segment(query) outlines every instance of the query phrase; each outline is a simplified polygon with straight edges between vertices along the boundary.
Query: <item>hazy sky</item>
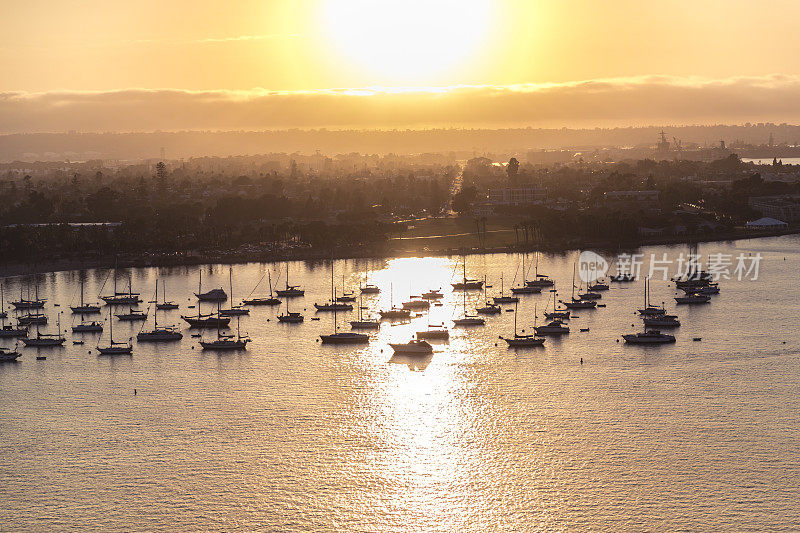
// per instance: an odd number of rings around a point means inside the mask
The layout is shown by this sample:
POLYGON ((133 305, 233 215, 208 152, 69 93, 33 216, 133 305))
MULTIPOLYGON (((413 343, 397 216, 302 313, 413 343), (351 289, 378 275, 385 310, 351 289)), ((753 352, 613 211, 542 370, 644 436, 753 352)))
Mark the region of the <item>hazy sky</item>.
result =
POLYGON ((288 108, 300 114, 294 125, 305 127, 497 124, 563 125, 662 121, 674 117, 674 122, 758 120, 796 120, 800 112, 793 111, 800 73, 799 0, 704 0, 354 0, 170 0, 30 0, 5 4, 0 23, 0 131, 163 128, 284 127, 293 125, 288 108), (413 92, 402 95, 348 90, 368 87, 443 88, 468 85, 467 89, 413 92), (455 107, 465 90, 485 96, 461 117, 455 107), (655 95, 675 102, 675 110, 659 102, 649 111, 646 98, 655 95), (421 110, 436 111, 443 101, 453 110, 427 119, 421 110), (695 101, 679 109, 688 86, 695 101), (144 116, 137 116, 134 99, 143 103, 144 116), (519 98, 545 92, 552 98, 519 98), (349 106, 336 110, 345 92, 349 106), (309 105, 320 106, 318 121, 309 105), (720 102, 719 87, 725 87, 725 101, 720 102), (713 109, 697 104, 706 100, 714 104, 713 109), (220 116, 236 108, 235 118, 220 116), (375 106, 378 116, 369 116, 369 106, 375 106), (345 113, 358 108, 358 117, 345 113))

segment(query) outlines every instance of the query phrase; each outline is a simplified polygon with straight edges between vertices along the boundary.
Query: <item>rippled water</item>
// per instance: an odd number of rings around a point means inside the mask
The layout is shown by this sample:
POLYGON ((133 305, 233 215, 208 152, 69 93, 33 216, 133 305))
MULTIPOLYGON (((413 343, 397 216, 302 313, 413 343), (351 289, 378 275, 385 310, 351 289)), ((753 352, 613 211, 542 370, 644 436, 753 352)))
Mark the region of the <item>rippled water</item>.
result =
MULTIPOLYGON (((329 264, 291 263, 291 279, 307 288, 306 298, 292 301, 292 310, 305 310, 306 323, 295 326, 276 323, 277 309, 255 308, 240 324, 254 339, 245 353, 221 354, 201 351, 189 335, 176 344, 136 344, 133 357, 97 358, 92 337, 83 345, 47 350, 47 361, 35 361, 36 349, 26 348, 19 363, 0 365, 0 529, 9 531, 92 530, 346 530, 350 531, 675 530, 767 530, 800 528, 800 396, 798 375, 799 239, 794 236, 702 246, 701 253, 763 253, 759 281, 726 281, 711 305, 689 308, 670 305, 674 288, 654 280, 652 299, 678 311, 682 322, 675 345, 636 348, 616 341, 639 323, 633 313, 643 297, 641 283, 614 287, 602 297, 608 308, 578 312, 569 336, 533 350, 510 351, 497 335, 513 333, 513 312, 489 318, 486 328, 453 329, 449 344, 440 345, 431 359, 390 361, 389 341, 404 341, 429 321, 423 316, 412 325, 384 325, 366 347, 321 346, 316 337, 332 330, 332 314, 314 313, 312 302, 324 300, 331 289, 329 264)), ((421 258, 384 261, 336 261, 336 281, 354 287, 367 274, 384 292, 363 302, 374 310, 389 305, 391 285, 395 303, 430 288, 446 288, 445 306, 432 309, 431 322, 448 321, 459 313, 460 295, 450 294, 448 282, 459 275, 458 258, 421 258)), ((149 301, 156 276, 167 282, 168 297, 181 302, 182 310, 168 312, 164 321, 177 324, 197 287, 198 267, 131 270, 134 285, 149 301)), ((75 300, 81 272, 63 272, 38 277, 52 325, 60 309, 64 329, 71 323, 67 305, 75 300)), ((488 278, 497 293, 501 270, 508 285, 519 265, 517 255, 468 256, 469 275, 488 278)), ((277 275, 282 265, 247 264, 233 267, 236 297, 245 297, 268 267, 277 275)), ((575 254, 542 257, 539 270, 553 276, 567 297, 575 254)), ((531 326, 535 302, 541 314, 549 294, 524 297, 519 309, 520 328, 531 326)), ((228 266, 203 267, 204 289, 227 284, 228 266)), ((87 295, 96 295, 108 272, 86 271, 87 295)), ((115 338, 128 338, 139 327, 115 324, 115 338)), ((7 298, 19 294, 20 278, 5 280, 7 298)), ((683 249, 657 247, 644 251, 677 255, 683 249)), ((472 306, 481 295, 469 294, 472 306)))

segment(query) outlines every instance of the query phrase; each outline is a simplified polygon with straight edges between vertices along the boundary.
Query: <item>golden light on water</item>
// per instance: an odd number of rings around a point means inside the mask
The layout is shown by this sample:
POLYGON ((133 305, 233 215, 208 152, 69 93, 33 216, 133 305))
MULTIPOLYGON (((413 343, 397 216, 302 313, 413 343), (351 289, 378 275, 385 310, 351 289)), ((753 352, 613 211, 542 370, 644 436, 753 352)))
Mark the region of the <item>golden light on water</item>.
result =
POLYGON ((323 11, 324 26, 331 40, 344 55, 373 73, 397 82, 419 82, 444 70, 453 69, 473 55, 487 36, 491 18, 491 3, 487 0, 326 0, 323 11))

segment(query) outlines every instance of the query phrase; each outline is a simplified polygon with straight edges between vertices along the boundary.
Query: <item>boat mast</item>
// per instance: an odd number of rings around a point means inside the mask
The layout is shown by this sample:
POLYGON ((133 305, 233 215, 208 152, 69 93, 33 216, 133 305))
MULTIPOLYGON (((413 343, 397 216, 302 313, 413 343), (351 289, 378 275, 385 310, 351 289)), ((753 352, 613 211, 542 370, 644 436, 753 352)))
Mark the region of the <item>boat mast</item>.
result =
POLYGON ((202 293, 202 266, 201 266, 199 271, 200 277, 199 275, 198 294, 198 300, 197 304, 198 316, 198 320, 202 319, 201 318, 201 303, 200 296, 202 293))
POLYGON ((573 267, 572 287, 572 290, 571 297, 574 302, 574 292, 575 288, 574 284, 575 280, 575 273, 576 267, 574 262, 573 267))
POLYGON ((155 296, 154 301, 155 299, 154 312, 154 330, 158 329, 157 328, 157 313, 158 305, 157 301, 158 285, 158 279, 156 279, 155 284, 155 296))
POLYGON ((231 305, 230 303, 231 310, 234 306, 234 302, 232 284, 232 267, 230 267, 229 270, 229 281, 230 293, 230 297, 231 305))
MULTIPOLYGON (((333 334, 335 335, 337 332, 337 312, 336 305, 333 306, 334 325, 333 334)), ((335 298, 335 291, 334 289, 333 297, 335 298)), ((331 301, 335 301, 335 299, 331 301)))
POLYGON ((271 272, 268 271, 268 277, 270 292, 270 299, 274 298, 273 297, 273 291, 271 283, 271 272))
POLYGON ((514 333, 515 339, 517 336, 517 324, 518 306, 518 302, 519 301, 515 302, 515 311, 514 318, 515 316, 514 323, 514 333))

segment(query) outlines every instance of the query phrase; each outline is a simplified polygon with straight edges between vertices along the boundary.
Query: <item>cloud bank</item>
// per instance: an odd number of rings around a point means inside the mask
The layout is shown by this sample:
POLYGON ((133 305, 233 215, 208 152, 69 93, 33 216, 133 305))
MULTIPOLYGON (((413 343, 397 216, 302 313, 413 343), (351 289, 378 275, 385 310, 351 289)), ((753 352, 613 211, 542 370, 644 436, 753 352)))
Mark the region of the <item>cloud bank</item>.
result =
POLYGON ((37 93, 11 92, 0 93, 0 133, 52 132, 74 130, 88 132, 114 131, 275 129, 296 128, 406 128, 429 127, 584 127, 676 123, 693 124, 758 122, 790 122, 800 120, 800 76, 772 75, 723 79, 683 78, 656 76, 591 80, 567 83, 417 88, 372 88, 305 91, 231 90, 196 91, 169 89, 130 89, 102 92, 80 92, 60 91, 37 93))

